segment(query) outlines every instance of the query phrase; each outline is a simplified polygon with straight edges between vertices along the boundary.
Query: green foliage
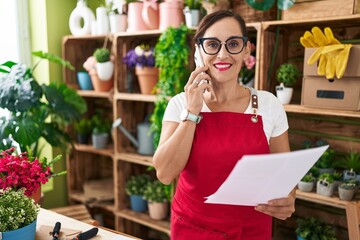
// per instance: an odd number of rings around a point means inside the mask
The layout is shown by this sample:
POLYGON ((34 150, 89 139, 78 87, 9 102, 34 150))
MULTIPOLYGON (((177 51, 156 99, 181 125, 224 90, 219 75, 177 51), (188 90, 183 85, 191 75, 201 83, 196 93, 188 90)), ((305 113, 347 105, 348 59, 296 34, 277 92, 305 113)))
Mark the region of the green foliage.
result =
POLYGON ((156 180, 151 182, 149 182, 146 186, 143 195, 144 199, 145 199, 150 202, 164 202, 168 200, 167 194, 165 188, 166 190, 166 185, 162 184, 160 181, 156 180))
POLYGON ((145 174, 140 174, 142 175, 131 176, 129 180, 127 180, 125 188, 126 193, 129 195, 138 195, 142 196, 144 195, 144 191, 147 185, 150 181, 150 177, 149 176, 145 174))
POLYGON ((319 219, 318 219, 311 217, 309 218, 304 218, 306 219, 299 218, 296 220, 297 224, 297 227, 295 231, 297 235, 305 239, 306 240, 336 240, 335 233, 334 229, 330 226, 325 224, 324 222, 319 219))
POLYGON ((331 149, 327 149, 319 159, 316 163, 315 166, 319 168, 332 168, 334 165, 334 159, 336 155, 336 154, 335 150, 331 149))
POLYGON ((93 134, 110 133, 111 128, 111 124, 110 120, 105 117, 101 112, 97 112, 97 113, 93 115, 91 119, 92 131, 93 134))
POLYGON ((4 232, 16 230, 26 226, 33 222, 36 219, 40 209, 39 205, 34 203, 32 199, 28 197, 24 193, 24 189, 16 190, 9 188, 4 191, 0 189, 0 232, 4 232))
POLYGON ((94 53, 94 56, 96 60, 98 63, 102 63, 110 61, 110 50, 106 48, 97 48, 94 53))
POLYGON ((276 73, 276 78, 278 82, 282 83, 287 87, 293 86, 296 82, 299 75, 300 74, 298 68, 293 64, 281 64, 276 73))
POLYGON ((350 152, 345 154, 341 160, 338 166, 341 167, 342 167, 347 170, 351 170, 351 169, 357 173, 358 175, 360 172, 360 152, 356 152, 352 151, 350 152))
POLYGON ((332 175, 334 179, 334 181, 341 181, 343 178, 343 173, 340 171, 334 171, 332 175))
POLYGON ((313 166, 309 171, 309 175, 310 174, 316 178, 319 177, 320 173, 319 169, 317 167, 313 166))
POLYGON ((330 184, 334 182, 334 178, 332 174, 328 173, 324 173, 319 176, 319 180, 321 180, 330 184))
POLYGON ((339 187, 344 189, 351 190, 355 189, 358 184, 358 181, 355 179, 350 179, 343 181, 339 186, 339 187))
POLYGON ((201 6, 201 2, 203 1, 199 0, 185 0, 184 2, 185 6, 187 6, 190 8, 188 9, 192 9, 196 10, 194 9, 200 10, 201 6))
POLYGON ((314 182, 315 178, 311 175, 313 174, 307 174, 300 180, 303 182, 314 182))
POLYGON ((79 121, 74 123, 74 127, 75 131, 79 134, 90 134, 92 131, 92 124, 91 120, 90 120, 86 118, 83 118, 79 121))
POLYGON ((151 130, 154 135, 154 145, 156 150, 158 145, 162 126, 162 119, 168 102, 168 98, 173 96, 183 91, 183 88, 189 76, 188 63, 190 48, 187 37, 191 31, 184 25, 182 25, 178 28, 174 28, 170 27, 162 33, 155 47, 156 66, 160 68, 160 73, 159 80, 156 87, 159 92, 154 111, 150 119, 152 123, 151 130))
POLYGON ((10 61, 6 62, 0 66, 0 72, 2 72, 0 79, 0 107, 9 111, 9 116, 0 118, 0 139, 4 139, 0 143, 0 149, 7 149, 14 145, 19 144, 23 152, 28 145, 38 157, 42 147, 38 146, 40 138, 44 138, 49 144, 55 147, 59 146, 66 149, 68 144, 72 140, 64 130, 65 126, 79 119, 86 110, 86 104, 83 98, 78 95, 75 90, 69 88, 64 84, 57 84, 53 83, 40 85, 33 76, 33 72, 37 65, 44 59, 67 66, 71 66, 69 62, 63 60, 59 57, 52 54, 40 52, 35 52, 32 54, 41 58, 32 69, 28 68, 23 64, 17 64, 10 61))
MULTIPOLYGON (((248 4, 253 8, 257 10, 264 11, 268 10, 272 8, 275 2, 275 0, 265 0, 261 1, 257 0, 246 0, 247 4, 248 4)), ((276 0, 277 4, 276 5, 278 9, 282 10, 286 10, 290 8, 295 4, 295 0, 276 0)))

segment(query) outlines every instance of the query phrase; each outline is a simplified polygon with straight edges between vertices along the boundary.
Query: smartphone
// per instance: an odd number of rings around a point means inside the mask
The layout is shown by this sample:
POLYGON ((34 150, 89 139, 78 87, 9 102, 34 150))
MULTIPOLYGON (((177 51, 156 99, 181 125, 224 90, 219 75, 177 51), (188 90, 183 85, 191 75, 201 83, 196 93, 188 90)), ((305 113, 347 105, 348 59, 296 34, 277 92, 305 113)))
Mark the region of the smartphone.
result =
POLYGON ((203 67, 204 65, 202 57, 200 53, 199 46, 197 45, 195 45, 195 47, 194 60, 197 67, 203 67))

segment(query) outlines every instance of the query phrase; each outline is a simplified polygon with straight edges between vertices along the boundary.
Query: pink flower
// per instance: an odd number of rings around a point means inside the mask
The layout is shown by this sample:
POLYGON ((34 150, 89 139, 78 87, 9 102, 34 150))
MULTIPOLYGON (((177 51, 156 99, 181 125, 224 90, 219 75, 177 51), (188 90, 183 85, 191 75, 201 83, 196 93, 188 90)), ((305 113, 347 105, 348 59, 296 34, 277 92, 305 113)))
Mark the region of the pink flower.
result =
POLYGON ((245 60, 244 61, 244 62, 246 66, 246 68, 250 70, 251 69, 255 66, 256 60, 256 58, 254 56, 250 55, 250 57, 245 60))

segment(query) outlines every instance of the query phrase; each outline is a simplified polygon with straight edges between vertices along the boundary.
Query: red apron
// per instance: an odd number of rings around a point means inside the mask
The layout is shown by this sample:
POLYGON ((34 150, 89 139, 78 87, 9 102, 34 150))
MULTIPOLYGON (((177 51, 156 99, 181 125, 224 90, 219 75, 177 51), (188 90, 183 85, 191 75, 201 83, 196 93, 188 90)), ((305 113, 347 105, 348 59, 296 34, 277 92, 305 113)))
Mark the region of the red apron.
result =
POLYGON ((260 154, 269 153, 269 146, 263 128, 262 119, 259 115, 256 123, 251 121, 252 114, 248 114, 228 112, 202 112, 203 120, 197 125, 192 148, 187 165, 181 173, 172 205, 171 222, 171 240, 212 240, 223 239, 246 240, 271 240, 272 218, 255 210, 253 206, 244 206, 204 203, 206 197, 214 193, 225 180, 239 159, 246 154, 260 154))

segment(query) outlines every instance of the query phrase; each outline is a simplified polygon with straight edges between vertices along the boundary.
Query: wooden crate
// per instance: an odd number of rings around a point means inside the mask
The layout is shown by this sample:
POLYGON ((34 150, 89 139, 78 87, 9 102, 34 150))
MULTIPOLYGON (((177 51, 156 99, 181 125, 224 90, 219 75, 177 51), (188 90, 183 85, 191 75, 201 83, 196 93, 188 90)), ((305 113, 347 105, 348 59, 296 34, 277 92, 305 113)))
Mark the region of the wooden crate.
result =
POLYGON ((247 4, 245 0, 234 0, 233 2, 233 6, 232 10, 236 13, 243 17, 246 23, 257 22, 273 20, 275 20, 277 15, 276 4, 269 10, 265 11, 262 11, 256 10, 249 5, 247 4))
POLYGON ((360 0, 301 0, 297 0, 293 7, 287 10, 282 10, 282 20, 294 20, 311 19, 329 17, 344 16, 349 15, 356 14, 360 13, 360 0))

